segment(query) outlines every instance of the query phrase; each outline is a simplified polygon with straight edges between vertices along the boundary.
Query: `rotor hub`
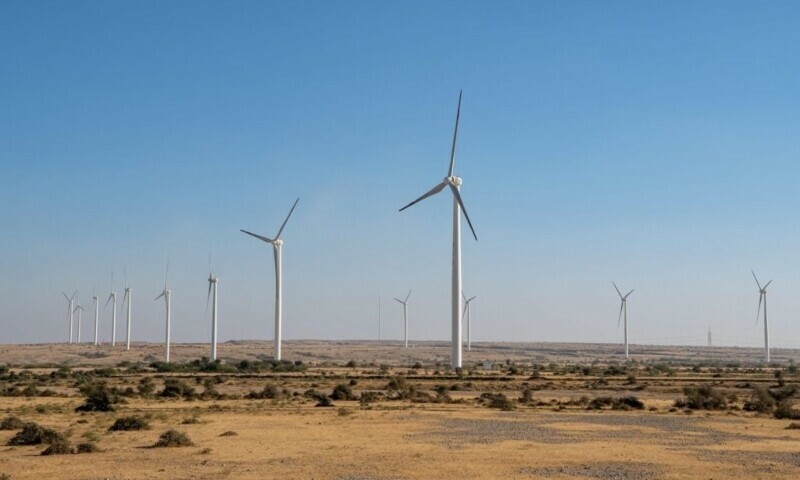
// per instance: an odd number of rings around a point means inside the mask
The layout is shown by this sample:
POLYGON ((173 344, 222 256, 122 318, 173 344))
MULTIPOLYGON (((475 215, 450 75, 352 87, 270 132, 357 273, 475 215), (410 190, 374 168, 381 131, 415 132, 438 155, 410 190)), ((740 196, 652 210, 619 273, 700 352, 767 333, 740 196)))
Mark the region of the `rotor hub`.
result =
POLYGON ((455 176, 450 176, 445 179, 448 183, 456 187, 460 187, 463 183, 461 177, 455 176))
POLYGON ((283 245, 283 240, 281 239, 277 239, 272 243, 277 247, 279 247, 283 245))

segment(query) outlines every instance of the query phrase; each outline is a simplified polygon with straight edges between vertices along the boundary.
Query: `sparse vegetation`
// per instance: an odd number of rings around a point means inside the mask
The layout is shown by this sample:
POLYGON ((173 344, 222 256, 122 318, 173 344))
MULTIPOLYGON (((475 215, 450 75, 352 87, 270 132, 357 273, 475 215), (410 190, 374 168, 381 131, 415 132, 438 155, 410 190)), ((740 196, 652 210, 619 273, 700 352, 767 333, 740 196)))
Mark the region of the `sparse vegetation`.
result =
POLYGON ((82 386, 80 390, 85 396, 85 403, 75 409, 76 411, 83 412, 109 412, 115 409, 114 404, 119 403, 119 398, 116 393, 110 390, 104 382, 96 382, 82 386))
POLYGON ((146 430, 150 428, 149 422, 144 418, 140 416, 127 416, 118 418, 109 428, 110 431, 127 431, 146 430))
POLYGON ((684 393, 686 397, 675 402, 675 406, 679 408, 685 408, 693 410, 722 410, 728 407, 728 401, 723 393, 711 386, 706 385, 700 386, 688 386, 684 388, 684 393))
POLYGON ((7 444, 11 446, 35 445, 44 444, 48 444, 65 439, 65 437, 56 431, 39 425, 32 422, 25 424, 19 432, 9 439, 7 444))
POLYGON ((18 430, 24 427, 25 422, 18 417, 14 416, 8 416, 0 420, 0 430, 18 430))

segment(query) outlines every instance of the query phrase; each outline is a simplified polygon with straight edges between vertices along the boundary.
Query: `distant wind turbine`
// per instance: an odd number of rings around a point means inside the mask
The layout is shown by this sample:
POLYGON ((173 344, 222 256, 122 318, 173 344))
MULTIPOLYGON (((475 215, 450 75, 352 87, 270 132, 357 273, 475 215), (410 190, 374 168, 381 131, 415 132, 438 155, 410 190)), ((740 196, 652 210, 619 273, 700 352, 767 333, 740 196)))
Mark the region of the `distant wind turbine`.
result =
POLYGON ((274 360, 281 360, 282 326, 282 248, 283 242, 281 235, 299 200, 299 196, 296 200, 274 239, 269 238, 244 230, 240 231, 272 245, 274 250, 274 257, 276 280, 275 295, 274 360))
POLYGON ((765 349, 764 354, 766 363, 770 363, 769 329, 767 311, 767 287, 772 283, 772 279, 762 287, 757 278, 755 273, 751 269, 751 272, 757 284, 759 291, 759 302, 756 323, 757 326, 761 314, 763 302, 764 335, 765 349))
POLYGON ((171 291, 168 287, 168 281, 169 259, 167 263, 165 275, 165 282, 163 292, 155 298, 156 302, 160 298, 164 297, 166 309, 166 323, 165 346, 165 362, 170 363, 170 324, 171 302, 171 291))
POLYGON ((93 295, 92 300, 93 298, 94 316, 94 345, 98 345, 99 341, 98 335, 99 331, 99 299, 96 293, 96 289, 93 289, 93 295))
POLYGON ((474 296, 468 299, 466 297, 462 291, 462 295, 464 300, 464 310, 463 314, 465 317, 467 325, 467 350, 471 352, 471 302, 478 297, 474 296))
POLYGON ((127 279, 127 274, 125 269, 124 271, 125 283, 125 287, 123 299, 123 307, 127 299, 126 330, 126 350, 130 350, 131 334, 131 312, 132 308, 131 304, 132 298, 131 289, 128 284, 127 279))
POLYGON ((626 359, 629 358, 628 330, 627 311, 627 298, 635 291, 632 290, 623 296, 622 294, 614 282, 612 282, 621 300, 621 304, 619 316, 618 321, 618 327, 620 323, 624 316, 624 333, 625 351, 625 355, 626 359))
POLYGON ((408 301, 412 292, 411 289, 408 294, 403 301, 397 298, 394 298, 396 301, 403 305, 404 317, 404 348, 408 348, 408 301))
POLYGON ((111 347, 115 346, 116 330, 116 314, 117 310, 116 307, 117 299, 117 295, 114 289, 114 274, 112 270, 111 290, 107 301, 105 306, 108 306, 109 302, 112 302, 112 320, 111 343, 111 347))
POLYGON ((211 258, 209 254, 209 266, 208 289, 206 311, 208 310, 208 304, 213 290, 212 314, 211 339, 211 361, 217 361, 217 325, 218 297, 218 286, 219 278, 212 275, 211 258))
POLYGON ((459 190, 462 184, 462 179, 454 174, 454 167, 457 135, 460 116, 460 109, 462 95, 460 91, 448 173, 442 182, 417 199, 400 209, 402 211, 419 202, 440 192, 449 186, 454 198, 453 205, 453 236, 451 302, 451 364, 452 368, 462 368, 462 324, 461 286, 462 282, 461 273, 461 226, 460 222, 462 210, 476 242, 477 237, 462 200, 459 190))
POLYGON ((67 294, 62 292, 63 296, 68 302, 68 309, 69 331, 69 344, 73 344, 73 332, 74 324, 73 320, 74 308, 74 301, 77 291, 75 291, 72 296, 67 296, 67 294))
POLYGON ((81 342, 81 333, 82 317, 82 313, 85 309, 78 303, 74 310, 77 311, 78 315, 77 324, 77 335, 76 344, 80 344, 81 342))

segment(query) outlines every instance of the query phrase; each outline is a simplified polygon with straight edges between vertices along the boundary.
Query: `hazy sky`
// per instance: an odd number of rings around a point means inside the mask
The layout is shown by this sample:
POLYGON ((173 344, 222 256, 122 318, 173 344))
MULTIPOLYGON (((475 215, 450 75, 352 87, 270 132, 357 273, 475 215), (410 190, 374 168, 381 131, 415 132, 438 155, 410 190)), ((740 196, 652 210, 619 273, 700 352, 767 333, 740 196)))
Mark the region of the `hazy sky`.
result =
MULTIPOLYGON (((271 339, 274 279, 271 247, 238 232, 242 228, 273 236, 297 195, 302 199, 284 234, 284 338, 375 339, 378 296, 383 296, 383 337, 402 338, 402 306, 389 299, 411 289, 410 330, 412 339, 449 339, 451 200, 445 193, 401 213, 396 210, 435 185, 446 173, 458 90, 464 90, 456 172, 464 177, 463 195, 480 240, 464 235, 464 288, 474 301, 474 340, 621 342, 613 280, 625 289, 637 288, 629 301, 631 342, 704 344, 710 326, 717 344, 761 345, 763 328, 755 324, 758 294, 749 269, 774 282, 768 295, 773 345, 800 347, 800 56, 800 3, 786 1, 354 2, 5 1, 0 4, 0 295, 0 342, 63 342, 69 333, 62 291, 76 290, 88 312, 93 288, 107 298, 114 269, 116 290, 122 292, 124 267, 134 294, 134 340, 161 341, 164 303, 152 301, 163 287, 165 261, 170 257, 174 342, 208 341, 210 321, 205 314, 208 251, 220 279, 220 339, 271 339)), ((101 338, 110 337, 110 308, 101 308, 101 338)))

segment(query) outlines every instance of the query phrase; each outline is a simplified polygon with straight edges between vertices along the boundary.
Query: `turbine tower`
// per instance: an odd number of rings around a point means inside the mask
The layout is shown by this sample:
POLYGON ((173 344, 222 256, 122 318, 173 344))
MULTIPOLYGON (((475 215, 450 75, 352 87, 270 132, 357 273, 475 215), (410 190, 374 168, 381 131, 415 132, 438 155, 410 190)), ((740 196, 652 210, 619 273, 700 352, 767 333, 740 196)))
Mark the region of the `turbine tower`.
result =
POLYGON ((462 295, 464 300, 464 310, 463 314, 466 320, 467 324, 467 350, 471 352, 471 310, 470 305, 473 300, 478 297, 474 296, 468 299, 466 297, 462 291, 462 295))
POLYGON ((99 325, 99 299, 96 293, 95 289, 92 297, 93 301, 94 311, 94 346, 98 345, 99 341, 98 339, 99 325))
POLYGON ((127 299, 126 326, 126 350, 130 350, 131 332, 131 289, 128 285, 126 271, 124 271, 125 283, 125 287, 123 299, 123 305, 124 307, 127 299))
POLYGON ((68 309, 69 331, 69 344, 73 344, 73 331, 74 325, 73 321, 74 307, 74 301, 77 291, 75 291, 72 296, 67 296, 67 294, 62 292, 63 296, 67 300, 68 304, 68 309))
POLYGON ((627 298, 635 291, 632 290, 623 296, 622 294, 614 282, 612 283, 621 300, 621 304, 618 321, 618 328, 621 320, 624 318, 624 332, 625 354, 626 359, 630 358, 629 357, 628 331, 627 310, 627 298))
POLYGON ((403 301, 397 298, 394 298, 396 301, 403 305, 404 319, 404 348, 408 348, 408 301, 412 292, 411 289, 408 294, 403 301))
POLYGON ((81 340, 81 333, 82 317, 82 313, 85 309, 78 303, 74 310, 77 311, 78 315, 77 324, 77 331, 76 344, 80 344, 81 340))
POLYGON ((757 326, 761 313, 763 303, 764 332, 765 352, 764 351, 765 361, 768 365, 770 361, 769 329, 767 311, 767 287, 772 283, 772 279, 762 287, 757 278, 755 273, 751 270, 751 271, 759 289, 759 302, 756 323, 757 326))
POLYGON ((462 200, 459 190, 462 184, 462 179, 454 174, 454 167, 457 135, 460 117, 460 110, 462 94, 460 91, 459 96, 448 174, 443 181, 417 199, 400 209, 402 211, 423 200, 440 192, 448 186, 453 194, 453 224, 451 302, 451 368, 462 368, 462 341, 461 268, 461 226, 460 221, 462 211, 476 241, 477 237, 462 200))
POLYGON ((274 359, 280 361, 282 356, 281 353, 282 328, 282 248, 283 242, 281 235, 299 200, 299 196, 296 200, 274 239, 272 239, 244 230, 240 231, 263 241, 273 246, 276 278, 275 299, 274 354, 274 359))
POLYGON ((109 302, 112 302, 112 322, 111 345, 112 347, 115 346, 116 330, 116 305, 117 301, 116 292, 114 291, 113 282, 114 275, 112 270, 111 291, 106 303, 106 306, 108 306, 109 302))
POLYGON ((166 323, 165 346, 165 362, 170 363, 170 324, 171 302, 171 291, 167 285, 169 265, 169 260, 167 260, 164 289, 162 290, 161 294, 154 299, 156 301, 160 298, 164 297, 166 309, 166 323))
POLYGON ((210 254, 209 257, 209 266, 208 289, 206 311, 208 311, 208 304, 213 289, 212 317, 211 336, 211 361, 217 361, 217 322, 218 300, 218 284, 219 278, 213 276, 212 271, 210 254))

